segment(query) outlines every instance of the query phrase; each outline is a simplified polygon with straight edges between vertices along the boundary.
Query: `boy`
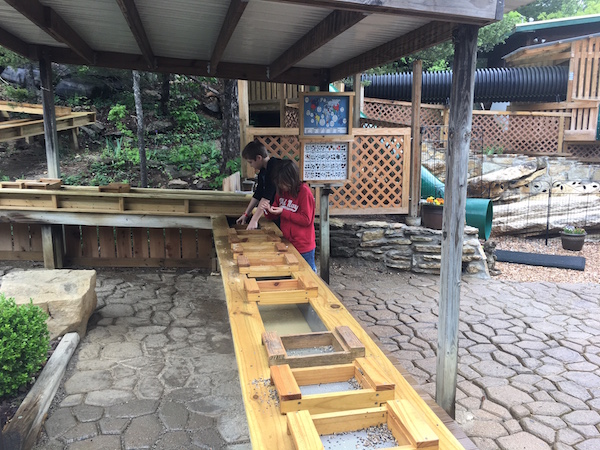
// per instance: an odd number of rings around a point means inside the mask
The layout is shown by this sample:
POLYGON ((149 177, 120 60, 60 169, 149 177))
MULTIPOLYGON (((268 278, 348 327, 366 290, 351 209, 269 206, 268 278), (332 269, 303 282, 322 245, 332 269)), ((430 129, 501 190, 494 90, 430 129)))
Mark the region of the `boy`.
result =
POLYGON ((273 181, 273 177, 277 166, 281 159, 274 157, 270 157, 266 149, 263 144, 255 140, 246 145, 242 152, 242 156, 251 166, 254 170, 258 171, 258 184, 252 198, 242 216, 237 219, 236 224, 246 224, 247 220, 250 219, 247 228, 248 230, 257 229, 259 220, 262 216, 264 212, 264 207, 258 207, 255 213, 251 216, 253 208, 258 205, 262 199, 264 205, 272 203, 276 193, 276 187, 273 181))

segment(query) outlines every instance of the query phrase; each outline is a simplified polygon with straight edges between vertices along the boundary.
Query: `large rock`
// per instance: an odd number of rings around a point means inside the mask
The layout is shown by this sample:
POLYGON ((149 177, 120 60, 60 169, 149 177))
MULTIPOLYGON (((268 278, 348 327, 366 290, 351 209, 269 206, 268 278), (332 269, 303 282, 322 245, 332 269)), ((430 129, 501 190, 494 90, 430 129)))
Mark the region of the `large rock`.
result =
POLYGON ((95 290, 96 284, 96 272, 92 270, 72 270, 68 269, 52 270, 41 269, 7 273, 2 279, 0 290, 5 296, 14 298, 17 304, 27 304, 31 298, 34 304, 39 306, 50 315, 47 322, 51 340, 72 331, 78 332, 81 338, 85 336, 88 320, 96 307, 97 299, 95 290))

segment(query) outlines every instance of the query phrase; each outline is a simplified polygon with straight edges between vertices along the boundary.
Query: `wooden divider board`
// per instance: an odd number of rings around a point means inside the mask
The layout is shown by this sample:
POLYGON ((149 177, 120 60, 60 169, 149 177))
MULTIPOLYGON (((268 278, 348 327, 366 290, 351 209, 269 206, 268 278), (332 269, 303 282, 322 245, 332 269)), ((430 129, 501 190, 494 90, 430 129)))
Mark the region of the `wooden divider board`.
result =
POLYGON ((277 391, 280 404, 280 410, 282 414, 294 411, 306 410, 313 414, 329 413, 346 410, 378 407, 382 403, 394 399, 394 384, 373 364, 366 358, 357 358, 350 364, 291 369, 289 365, 271 366, 271 380, 277 391), (362 389, 318 393, 307 395, 301 393, 300 386, 315 385, 320 385, 347 381, 352 378, 356 379, 362 389))
MULTIPOLYGON (((295 448, 292 436, 288 434, 286 416, 280 414, 278 405, 270 399, 276 394, 274 387, 270 385, 270 369, 266 352, 262 346, 261 337, 265 330, 256 302, 247 302, 243 281, 245 276, 241 275, 233 258, 228 237, 228 225, 225 216, 214 216, 212 220, 215 245, 219 261, 228 308, 231 329, 237 361, 242 394, 253 448, 287 450, 295 448)), ((365 357, 369 358, 395 385, 395 398, 407 400, 420 414, 425 424, 434 430, 439 439, 440 449, 477 449, 462 433, 463 446, 446 425, 457 427, 447 415, 442 421, 395 367, 330 290, 328 286, 317 276, 294 248, 290 246, 290 251, 299 257, 300 266, 299 272, 311 279, 318 287, 319 295, 315 298, 310 299, 310 303, 329 330, 341 325, 347 325, 365 346, 365 357)), ((263 227, 271 227, 279 233, 274 224, 267 224, 263 227)), ((439 409, 438 414, 443 415, 443 410, 439 409)), ((460 435, 461 431, 457 428, 455 432, 460 435)))
POLYGON ((247 298, 248 301, 252 301, 259 302, 260 305, 272 305, 308 303, 309 299, 318 296, 318 286, 308 278, 296 272, 291 272, 292 279, 268 280, 258 281, 247 276, 243 280, 247 298))

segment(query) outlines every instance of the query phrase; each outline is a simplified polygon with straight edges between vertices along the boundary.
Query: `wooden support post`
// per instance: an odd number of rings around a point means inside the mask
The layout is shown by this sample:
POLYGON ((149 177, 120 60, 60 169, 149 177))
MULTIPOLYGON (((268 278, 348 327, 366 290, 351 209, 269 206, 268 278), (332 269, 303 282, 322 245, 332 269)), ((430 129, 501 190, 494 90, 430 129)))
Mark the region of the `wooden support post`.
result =
POLYGON ((320 277, 327 283, 329 283, 329 270, 330 248, 330 237, 329 214, 329 196, 331 192, 331 188, 328 185, 319 189, 320 191, 320 235, 319 239, 320 259, 320 277))
MULTIPOLYGON (((249 110, 248 87, 248 80, 238 80, 238 95, 240 130, 240 153, 249 141, 247 133, 247 129, 249 125, 249 110)), ((247 169, 248 164, 242 162, 241 169, 242 177, 246 178, 248 176, 247 169)))
POLYGON ((48 178, 60 178, 58 139, 57 131, 52 74, 51 61, 48 53, 41 53, 39 62, 41 82, 43 110, 44 131, 46 152, 48 168, 48 178))
POLYGON ((279 102, 280 118, 280 128, 285 128, 286 126, 285 122, 286 116, 286 106, 287 102, 286 95, 286 85, 283 83, 279 83, 277 86, 277 94, 279 102))
POLYGON ((361 74, 355 74, 353 78, 354 93, 353 102, 353 128, 361 128, 360 120, 363 107, 364 90, 362 86, 361 79, 361 74))
POLYGON ((407 217, 407 224, 415 226, 420 225, 419 210, 419 205, 421 194, 421 130, 420 121, 421 103, 422 81, 422 61, 418 60, 413 63, 412 92, 412 109, 411 132, 412 136, 411 155, 410 187, 409 202, 409 212, 410 222, 407 217))
POLYGON ((70 134, 70 140, 71 150, 76 151, 80 150, 79 149, 78 132, 78 128, 72 128, 70 134))
POLYGON ((454 52, 453 75, 450 102, 449 134, 446 167, 445 205, 443 215, 438 336, 436 378, 436 401, 453 419, 455 415, 455 406, 457 375, 458 337, 463 237, 464 230, 467 187, 467 170, 471 133, 478 27, 474 25, 460 25, 454 32, 454 52))

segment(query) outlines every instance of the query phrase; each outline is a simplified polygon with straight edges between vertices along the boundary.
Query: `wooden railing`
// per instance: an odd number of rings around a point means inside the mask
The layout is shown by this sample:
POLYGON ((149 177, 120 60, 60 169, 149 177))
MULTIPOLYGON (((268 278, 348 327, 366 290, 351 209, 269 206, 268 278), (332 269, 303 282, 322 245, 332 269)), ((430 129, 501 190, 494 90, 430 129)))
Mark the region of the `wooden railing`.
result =
MULTIPOLYGON (((330 198, 330 215, 405 214, 408 210, 408 197, 410 158, 410 128, 370 128, 368 129, 354 129, 354 140, 350 148, 351 170, 351 180, 343 186, 334 188, 330 198)), ((248 127, 247 132, 248 141, 256 139, 263 143, 271 155, 299 161, 299 149, 298 128, 260 128, 248 127)), ((246 167, 246 173, 252 174, 252 168, 246 167)))
POLYGON ((57 225, 64 225, 64 255, 63 259, 66 266, 98 266, 143 267, 147 266, 212 268, 214 263, 210 217, 215 214, 225 214, 237 217, 245 208, 249 200, 248 195, 228 193, 200 191, 168 191, 157 189, 133 189, 128 193, 104 193, 93 187, 63 187, 58 190, 45 191, 41 190, 0 189, 0 260, 24 260, 43 261, 52 260, 45 252, 62 251, 50 243, 51 235, 48 229, 57 225))

